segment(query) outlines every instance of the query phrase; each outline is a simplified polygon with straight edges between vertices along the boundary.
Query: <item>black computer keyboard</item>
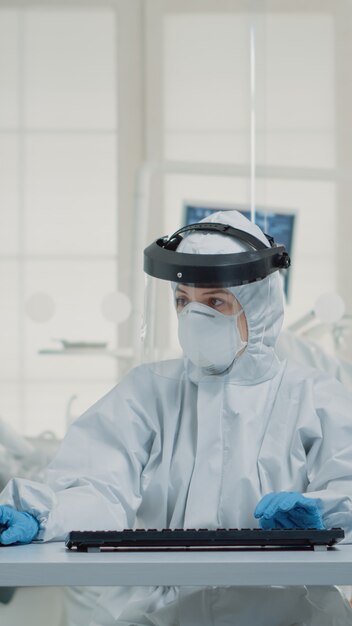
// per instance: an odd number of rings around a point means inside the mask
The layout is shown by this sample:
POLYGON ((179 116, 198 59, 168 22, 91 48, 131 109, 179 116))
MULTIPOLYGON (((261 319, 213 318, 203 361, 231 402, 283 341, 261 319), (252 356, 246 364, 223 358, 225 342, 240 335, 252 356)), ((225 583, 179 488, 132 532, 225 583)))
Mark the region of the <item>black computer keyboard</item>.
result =
POLYGON ((116 549, 126 551, 132 551, 187 550, 226 550, 262 548, 277 549, 323 549, 332 546, 345 537, 342 528, 336 528, 320 530, 314 529, 281 529, 265 530, 257 529, 218 529, 214 530, 204 529, 166 529, 162 530, 152 529, 143 529, 116 531, 71 531, 68 535, 65 543, 67 548, 82 551, 97 551, 105 549, 116 549))

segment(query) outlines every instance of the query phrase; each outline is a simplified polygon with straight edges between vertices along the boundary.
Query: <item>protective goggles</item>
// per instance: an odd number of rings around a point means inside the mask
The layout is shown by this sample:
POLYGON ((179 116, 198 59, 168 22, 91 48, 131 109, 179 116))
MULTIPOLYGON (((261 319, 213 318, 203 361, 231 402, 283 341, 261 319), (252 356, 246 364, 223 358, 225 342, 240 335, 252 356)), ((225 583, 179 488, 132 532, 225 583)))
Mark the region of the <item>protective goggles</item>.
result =
POLYGON ((204 286, 220 285, 227 286, 236 286, 250 283, 261 280, 275 271, 289 268, 291 260, 284 246, 276 243, 272 237, 265 235, 271 247, 266 246, 261 240, 246 232, 225 224, 200 222, 183 227, 169 237, 163 237, 156 240, 144 250, 144 271, 149 275, 164 280, 204 286), (252 247, 250 251, 228 254, 200 254, 178 253, 177 249, 185 233, 194 231, 208 233, 212 232, 232 237, 252 247))

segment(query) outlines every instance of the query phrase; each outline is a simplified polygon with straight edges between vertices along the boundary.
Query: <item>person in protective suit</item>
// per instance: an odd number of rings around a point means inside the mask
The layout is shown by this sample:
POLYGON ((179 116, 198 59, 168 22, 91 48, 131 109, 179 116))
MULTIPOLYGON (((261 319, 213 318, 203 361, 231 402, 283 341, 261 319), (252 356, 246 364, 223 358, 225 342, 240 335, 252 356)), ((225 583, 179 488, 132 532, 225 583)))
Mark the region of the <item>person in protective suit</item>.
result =
MULTIPOLYGON (((49 469, 47 485, 20 479, 11 480, 1 495, 0 521, 9 527, 0 536, 1 543, 63 540, 71 529, 105 530, 131 528, 320 528, 343 527, 346 543, 352 540, 352 398, 340 383, 315 370, 278 360, 274 349, 283 321, 283 292, 279 269, 289 266, 287 252, 237 211, 215 212, 209 219, 180 231, 170 238, 160 238, 145 250, 145 269, 150 278, 144 334, 146 345, 154 332, 162 332, 157 313, 165 300, 151 297, 156 284, 166 285, 176 311, 178 336, 183 352, 182 358, 145 362, 131 370, 118 385, 73 423, 49 469)), ((86 624, 97 625, 184 626, 346 626, 352 623, 352 610, 338 589, 333 587, 170 587, 109 588, 99 596, 86 624)))

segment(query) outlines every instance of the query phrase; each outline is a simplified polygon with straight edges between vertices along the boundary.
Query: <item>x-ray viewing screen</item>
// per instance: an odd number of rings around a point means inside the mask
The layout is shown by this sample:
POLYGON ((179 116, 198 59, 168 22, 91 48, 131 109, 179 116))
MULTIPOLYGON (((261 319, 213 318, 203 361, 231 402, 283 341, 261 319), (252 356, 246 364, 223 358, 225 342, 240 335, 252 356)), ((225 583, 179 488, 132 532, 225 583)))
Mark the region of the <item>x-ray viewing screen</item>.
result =
MULTIPOLYGON (((278 212, 270 210, 257 209, 255 217, 255 222, 261 229, 265 233, 273 237, 276 242, 284 245, 291 258, 292 255, 292 246, 295 217, 295 213, 285 212, 278 212)), ((226 207, 219 205, 219 206, 194 203, 185 203, 184 210, 183 225, 195 223, 208 216, 215 211, 235 209, 242 213, 246 218, 251 219, 251 214, 250 210, 241 206, 226 207)), ((289 271, 285 271, 284 286, 286 297, 288 299, 290 269, 289 271)))

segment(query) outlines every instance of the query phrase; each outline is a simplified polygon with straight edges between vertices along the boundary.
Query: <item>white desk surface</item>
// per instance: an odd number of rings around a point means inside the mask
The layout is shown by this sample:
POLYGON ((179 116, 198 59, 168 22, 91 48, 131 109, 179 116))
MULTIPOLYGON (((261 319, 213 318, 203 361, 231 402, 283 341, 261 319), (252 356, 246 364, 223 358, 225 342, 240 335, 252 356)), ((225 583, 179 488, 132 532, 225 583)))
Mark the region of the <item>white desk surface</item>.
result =
POLYGON ((45 544, 33 544, 18 546, 0 547, 0 586, 87 586, 172 585, 182 586, 233 585, 239 586, 284 585, 299 585, 303 584, 316 585, 352 585, 352 545, 344 545, 325 551, 268 551, 206 552, 153 552, 133 553, 121 552, 83 553, 66 550, 64 543, 54 542, 45 544))

